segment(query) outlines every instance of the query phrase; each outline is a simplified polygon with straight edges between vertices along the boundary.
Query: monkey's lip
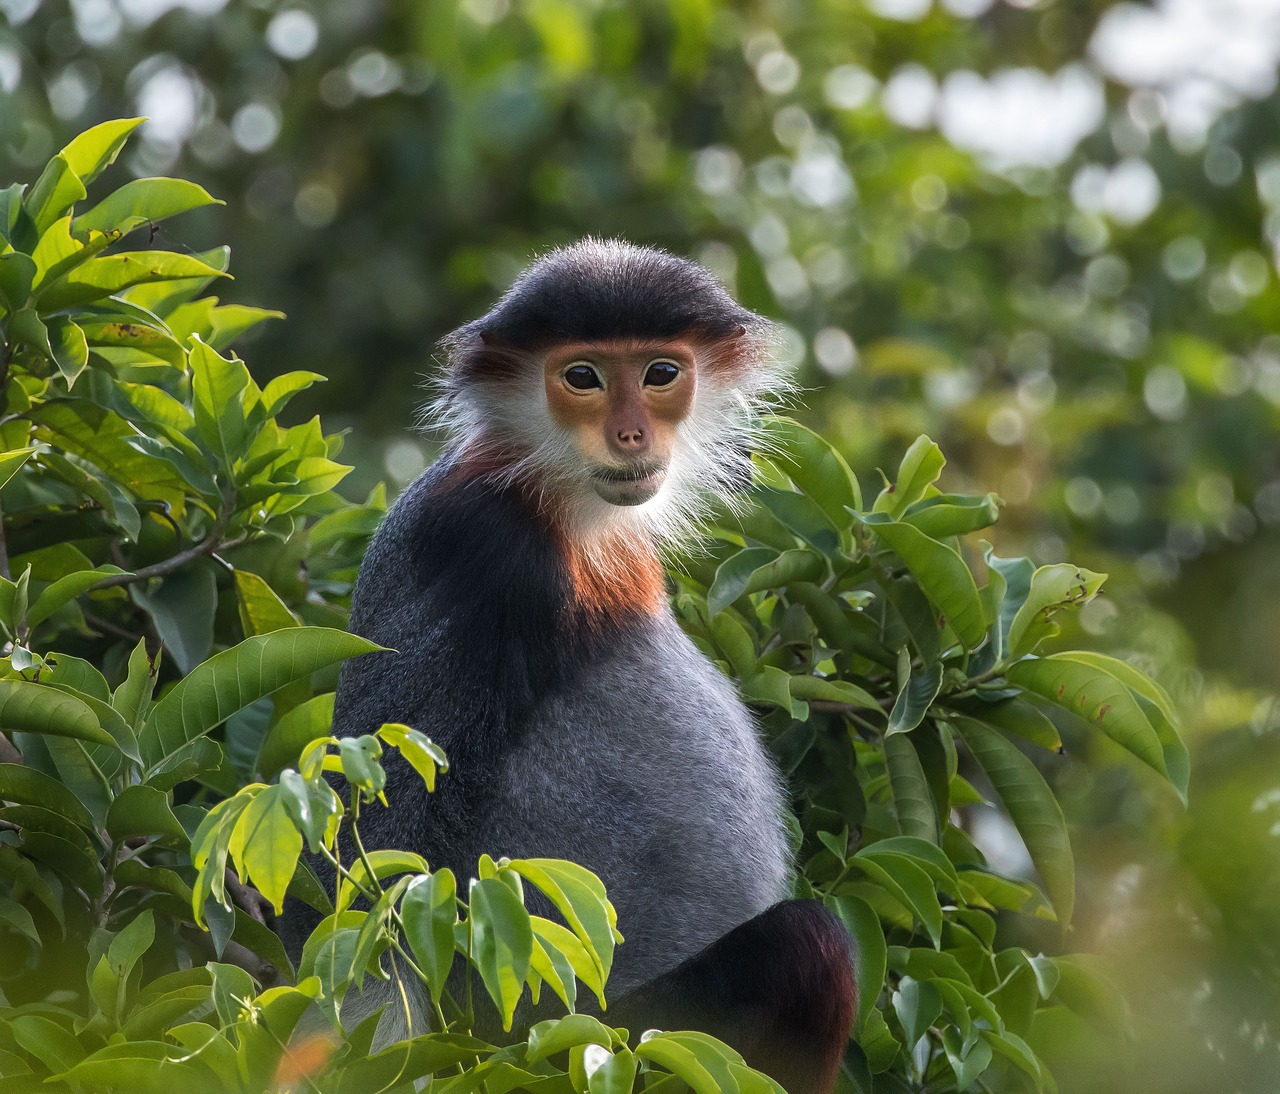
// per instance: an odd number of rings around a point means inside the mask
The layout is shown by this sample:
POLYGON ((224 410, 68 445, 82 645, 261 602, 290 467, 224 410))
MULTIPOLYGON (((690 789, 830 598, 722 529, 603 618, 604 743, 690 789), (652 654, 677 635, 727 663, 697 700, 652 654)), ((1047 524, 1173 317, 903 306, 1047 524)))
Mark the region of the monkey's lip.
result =
POLYGON ((620 506, 633 506, 643 504, 655 496, 662 488, 666 475, 666 467, 649 464, 624 468, 598 467, 591 471, 592 486, 597 495, 610 504, 620 506))
POLYGON ((660 483, 665 476, 666 468, 660 465, 638 465, 628 468, 596 467, 591 472, 592 478, 599 482, 607 483, 643 485, 660 483))

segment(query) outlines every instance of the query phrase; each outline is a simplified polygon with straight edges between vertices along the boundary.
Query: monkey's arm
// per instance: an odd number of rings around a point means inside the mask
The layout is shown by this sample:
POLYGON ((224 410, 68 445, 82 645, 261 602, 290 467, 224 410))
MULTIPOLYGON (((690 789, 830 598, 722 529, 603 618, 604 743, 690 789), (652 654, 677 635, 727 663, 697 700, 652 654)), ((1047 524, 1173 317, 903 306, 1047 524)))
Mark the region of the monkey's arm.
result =
POLYGON ((856 998, 850 939, 842 923, 816 901, 790 900, 778 904, 736 928, 672 970, 628 995, 608 1009, 605 1020, 639 1034, 648 1028, 697 1030, 714 1035, 739 1050, 750 1065, 773 1076, 791 1094, 823 1094, 832 1088, 854 1017, 856 998))

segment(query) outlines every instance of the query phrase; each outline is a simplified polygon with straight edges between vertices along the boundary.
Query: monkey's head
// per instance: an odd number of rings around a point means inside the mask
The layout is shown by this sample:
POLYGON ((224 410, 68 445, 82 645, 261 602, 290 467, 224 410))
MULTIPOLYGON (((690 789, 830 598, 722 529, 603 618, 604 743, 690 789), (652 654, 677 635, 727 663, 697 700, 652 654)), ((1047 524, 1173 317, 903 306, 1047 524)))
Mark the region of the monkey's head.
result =
POLYGON ((527 268, 489 313, 447 335, 443 411, 461 449, 493 474, 529 485, 544 502, 559 506, 579 532, 639 521, 661 537, 678 532, 711 494, 725 494, 748 483, 754 412, 768 393, 782 387, 772 351, 773 325, 736 303, 707 269, 653 248, 589 239, 546 254, 527 268))

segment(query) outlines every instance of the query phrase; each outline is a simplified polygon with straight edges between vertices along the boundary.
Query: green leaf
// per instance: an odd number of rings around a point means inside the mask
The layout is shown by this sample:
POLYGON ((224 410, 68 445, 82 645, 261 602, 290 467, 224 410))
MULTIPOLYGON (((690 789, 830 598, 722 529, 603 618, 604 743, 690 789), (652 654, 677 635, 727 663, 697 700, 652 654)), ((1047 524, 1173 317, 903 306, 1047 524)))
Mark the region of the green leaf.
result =
POLYGON ((862 509, 862 500, 858 483, 844 458, 825 439, 792 419, 774 416, 765 422, 765 436, 781 451, 769 457, 800 490, 816 501, 836 528, 846 528, 849 524, 847 509, 862 509))
POLYGON ((134 1041, 110 1044, 96 1051, 74 1066, 52 1078, 84 1089, 136 1091, 140 1094, 160 1094, 180 1088, 185 1094, 212 1094, 221 1089, 211 1075, 177 1059, 188 1054, 184 1049, 164 1042, 134 1041))
POLYGON ((515 1010, 529 973, 533 941, 529 914, 512 888, 496 878, 479 880, 471 887, 469 898, 473 961, 490 996, 499 1009, 505 1031, 510 1031, 515 1010))
POLYGON ((937 445, 927 435, 921 435, 910 447, 902 460, 895 484, 884 488, 877 497, 873 506, 873 513, 883 513, 896 520, 909 507, 921 499, 940 475, 946 461, 937 445))
POLYGON ((638 1068, 637 1057, 623 1045, 599 1065, 588 1077, 588 1094, 629 1094, 633 1089, 638 1068))
POLYGON ((908 732, 920 725, 941 689, 943 678, 943 668, 940 663, 928 664, 913 672, 910 667, 910 660, 904 648, 899 667, 900 688, 889 716, 887 734, 892 735, 908 732))
POLYGON ((1008 638, 1009 656, 1019 657, 1031 652, 1044 640, 1058 634, 1060 629, 1051 617, 1064 609, 1078 609, 1093 599, 1108 576, 1066 563, 1038 567, 1033 574, 1027 596, 1011 623, 1008 638))
POLYGON ((144 178, 127 182, 90 210, 75 218, 71 227, 72 234, 83 239, 92 229, 103 232, 116 231, 123 235, 144 224, 153 224, 187 211, 212 204, 226 204, 213 198, 199 185, 185 180, 168 178, 144 178))
POLYGON ((853 938, 855 980, 857 987, 857 1015, 854 1033, 859 1033, 864 1027, 885 983, 887 964, 887 951, 884 934, 879 918, 869 903, 859 897, 850 895, 826 898, 826 905, 839 916, 853 938))
MULTIPOLYGON (((216 351, 221 352, 230 346, 243 334, 267 320, 284 318, 283 312, 240 305, 224 305, 211 308, 209 315, 207 342, 216 351)), ((204 337, 204 332, 194 332, 204 337)))
POLYGON ((163 836, 186 844, 187 834, 171 809, 168 795, 146 785, 133 785, 124 788, 112 801, 106 816, 106 829, 114 839, 122 840, 135 836, 163 836))
POLYGON ((38 1059, 52 1072, 62 1072, 73 1066, 85 1056, 86 1052, 73 1034, 51 1019, 38 1014, 19 1014, 5 1020, 8 1028, 19 1045, 38 1059))
POLYGON ((329 734, 333 723, 334 693, 330 692, 313 697, 288 711, 270 729, 260 748, 257 767, 263 776, 271 777, 284 768, 296 764, 303 748, 312 741, 329 734))
POLYGON ((289 814, 281 795, 279 785, 268 787, 257 794, 240 815, 228 844, 228 852, 237 865, 243 881, 246 877, 273 906, 277 915, 282 913, 285 892, 294 874, 302 847, 302 836, 289 814))
POLYGON ((559 923, 534 915, 531 919, 535 936, 535 956, 540 950, 546 957, 556 978, 541 973, 570 1007, 576 1001, 576 987, 575 980, 579 980, 595 994, 602 1009, 605 1005, 605 981, 596 957, 575 933, 559 923), (561 981, 561 987, 556 986, 557 979, 561 981))
POLYGON ((81 133, 62 149, 62 156, 81 181, 87 185, 96 179, 106 167, 113 163, 131 134, 146 119, 140 118, 111 120, 96 125, 81 133))
POLYGON ((247 419, 245 394, 252 384, 248 371, 242 361, 224 358, 196 337, 189 355, 192 377, 192 395, 196 426, 205 443, 220 457, 227 468, 244 456, 252 437, 247 419))
POLYGON ((141 737, 144 759, 152 767, 181 746, 216 727, 239 709, 291 682, 354 656, 382 649, 365 639, 329 628, 309 627, 284 630, 251 638, 197 666, 154 706, 141 737))
POLYGON ((111 564, 69 574, 55 581, 40 593, 27 612, 27 626, 33 630, 59 609, 88 591, 104 577, 121 574, 126 572, 111 564))
POLYGON ((551 859, 520 859, 511 861, 508 868, 527 880, 543 893, 564 918, 569 927, 589 951, 602 982, 607 979, 612 964, 615 942, 621 940, 616 930, 617 916, 612 904, 608 901, 603 883, 593 873, 574 863, 551 859))
MULTIPOLYGON (((271 379, 263 389, 262 400, 267 417, 273 418, 281 412, 293 396, 319 382, 324 382, 326 378, 320 374, 306 371, 293 371, 271 379)), ((274 317, 281 313, 265 313, 274 317)))
POLYGON ((280 774, 279 784, 285 805, 299 830, 306 838, 313 854, 323 847, 332 848, 339 823, 344 811, 336 792, 321 779, 307 779, 290 768, 280 774))
POLYGON ((591 1015, 581 1014, 572 1014, 561 1018, 538 1022, 529 1029, 526 1063, 532 1064, 579 1046, 591 1044, 611 1049, 618 1043, 618 1039, 610 1028, 591 1015))
POLYGON ((36 267, 30 256, 16 251, 0 254, 0 303, 11 312, 16 312, 26 308, 30 300, 33 282, 36 275, 36 267))
POLYGON ((1013 1064, 1032 1079, 1037 1090, 1044 1090, 1043 1073, 1038 1058, 1028 1045, 1019 1037, 1007 1030, 999 1034, 989 1030, 983 1030, 981 1036, 995 1052, 1013 1064))
POLYGON ((922 924, 936 948, 940 946, 942 925, 942 910, 929 875, 924 869, 904 855, 869 856, 865 848, 849 860, 878 884, 922 924))
POLYGON ((17 472, 23 467, 33 454, 40 449, 36 446, 25 447, 0 454, 0 488, 7 484, 17 472))
POLYGON ((895 1063, 901 1052, 902 1047, 892 1035, 879 1009, 873 1008, 869 1014, 859 1044, 866 1056, 869 1068, 876 1075, 888 1070, 895 1063))
POLYGON ((956 715, 952 720, 972 754, 985 772, 1021 837, 1047 889, 1060 923, 1069 927, 1074 906, 1075 892, 1074 861, 1064 816, 1055 796, 1035 765, 1012 744, 998 733, 972 718, 956 715))
POLYGON ((267 633, 300 625, 298 620, 268 583, 256 573, 237 569, 234 576, 242 628, 246 637, 267 633))
POLYGON ((428 792, 434 792, 437 772, 448 771, 448 761, 443 750, 428 737, 406 725, 394 723, 383 724, 377 735, 400 750, 403 757, 424 781, 428 792))
POLYGON ((848 681, 823 678, 810 675, 793 675, 790 679, 789 688, 792 698, 803 701, 814 700, 842 703, 859 708, 883 717, 883 711, 876 699, 864 689, 848 681))
POLYGON ((1100 668, 1059 654, 1022 660, 1008 669, 1007 677, 1010 682, 1026 689, 1073 713, 1100 729, 1124 748, 1161 774, 1168 775, 1159 736, 1136 699, 1126 686, 1114 676, 1100 668))
POLYGON ((894 552, 911 573, 929 601, 941 615, 940 624, 949 625, 967 649, 974 649, 986 636, 986 618, 973 576, 963 559, 954 549, 928 537, 912 525, 889 520, 878 514, 862 514, 857 517, 868 525, 882 542, 894 552))
POLYGON ((160 251, 120 252, 120 253, 95 257, 77 267, 58 280, 44 284, 36 296, 43 311, 59 310, 105 298, 130 287, 149 283, 194 278, 227 276, 189 255, 160 251))
POLYGON ((338 743, 341 771, 348 782, 366 792, 367 796, 372 797, 382 793, 386 783, 386 774, 380 763, 382 747, 379 741, 370 734, 355 738, 343 737, 338 743))
POLYGON ((88 364, 88 346, 84 332, 76 323, 64 317, 50 317, 46 324, 53 360, 70 388, 88 364))
MULTIPOLYGON (((468 1075, 474 1076, 473 1064, 477 1056, 492 1051, 492 1046, 476 1038, 450 1033, 431 1033, 395 1043, 378 1052, 359 1059, 354 1052, 348 1056, 338 1079, 336 1094, 371 1094, 417 1084, 424 1077, 442 1072, 466 1069, 468 1075)), ((431 1089, 440 1089, 438 1082, 431 1089)))
POLYGON ((426 977, 428 988, 434 1001, 440 1002, 454 958, 455 950, 454 928, 458 921, 455 877, 449 869, 441 869, 434 873, 413 879, 405 891, 400 909, 405 928, 406 937, 418 965, 426 977))
POLYGON ((27 937, 36 947, 40 947, 42 942, 31 913, 24 907, 16 901, 8 897, 0 896, 0 922, 8 925, 27 937))
POLYGON ((1010 734, 1016 735, 1052 752, 1061 753, 1064 748, 1057 728, 1045 713, 1024 698, 1015 697, 997 702, 988 702, 981 699, 970 699, 955 701, 956 707, 966 714, 1010 734))
POLYGON ((992 1061, 993 1055, 990 1045, 979 1038, 966 1048, 965 1040, 953 1027, 943 1031, 943 1047, 955 1076, 956 1087, 959 1092, 970 1089, 992 1061))
POLYGON ((145 718, 150 709, 155 685, 159 671, 159 652, 154 660, 148 655, 145 638, 140 640, 131 653, 128 661, 126 678, 115 691, 111 699, 112 705, 130 726, 137 728, 145 718))
POLYGON ((59 154, 51 160, 25 197, 24 206, 34 224, 38 235, 42 235, 78 201, 86 196, 85 186, 70 165, 65 155, 59 154))
POLYGON ((201 562, 165 576, 151 587, 130 586, 130 595, 137 604, 151 614, 157 632, 180 672, 189 673, 207 657, 212 647, 217 597, 216 576, 212 564, 201 562))
POLYGON ((909 977, 903 977, 892 997, 892 1002, 904 1032, 906 1046, 909 1051, 938 1019, 942 1012, 942 998, 936 986, 927 981, 921 982, 909 977))
POLYGON ((779 553, 769 548, 746 548, 732 556, 720 565, 708 593, 708 612, 715 615, 745 594, 778 587, 792 581, 809 581, 818 578, 826 567, 822 559, 810 551, 802 549, 789 550, 779 553))
POLYGON ((66 737, 116 747, 115 739, 101 727, 93 710, 80 700, 54 689, 31 683, 10 680, 0 682, 0 728, 10 731, 28 732, 66 737))
POLYGON ((1107 655, 1090 651, 1068 651, 1057 656, 1100 669, 1119 680, 1135 695, 1152 725, 1160 742, 1168 778, 1186 805, 1190 774, 1190 755, 1177 730, 1177 717, 1170 696, 1158 683, 1128 663, 1107 655))
POLYGON ((998 521, 1000 500, 996 494, 989 493, 983 497, 948 494, 940 494, 915 503, 903 513, 902 520, 931 538, 940 540, 969 533, 992 525, 998 521))
POLYGON ((1015 617, 1027 599, 1035 567, 1027 558, 1000 558, 994 554, 990 544, 983 542, 984 560, 988 567, 988 586, 984 591, 989 601, 990 621, 993 626, 994 659, 997 664, 1010 657, 1009 634, 1015 617))
POLYGON ((895 733, 891 730, 884 738, 885 762, 895 809, 901 834, 936 843, 939 838, 937 812, 921 763, 910 735, 906 733, 895 733))
POLYGON ((392 849, 371 850, 349 867, 350 878, 342 878, 339 888, 336 911, 345 911, 363 890, 368 891, 379 887, 377 883, 389 877, 401 874, 424 874, 429 869, 426 860, 416 853, 392 849), (374 869, 371 879, 365 861, 374 869))

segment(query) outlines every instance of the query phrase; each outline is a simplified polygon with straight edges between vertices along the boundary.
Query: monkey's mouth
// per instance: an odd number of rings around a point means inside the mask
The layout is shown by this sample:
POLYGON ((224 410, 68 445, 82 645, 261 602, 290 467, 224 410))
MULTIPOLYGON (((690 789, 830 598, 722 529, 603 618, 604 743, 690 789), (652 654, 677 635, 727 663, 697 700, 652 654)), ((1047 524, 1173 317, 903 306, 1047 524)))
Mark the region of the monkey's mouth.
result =
POLYGON ((592 485, 599 497, 612 504, 629 506, 641 504, 656 495, 663 485, 666 475, 666 467, 658 464, 638 464, 627 468, 604 467, 597 466, 591 470, 592 485))

